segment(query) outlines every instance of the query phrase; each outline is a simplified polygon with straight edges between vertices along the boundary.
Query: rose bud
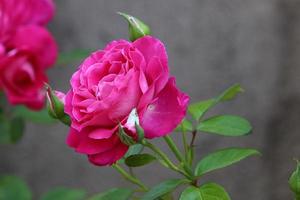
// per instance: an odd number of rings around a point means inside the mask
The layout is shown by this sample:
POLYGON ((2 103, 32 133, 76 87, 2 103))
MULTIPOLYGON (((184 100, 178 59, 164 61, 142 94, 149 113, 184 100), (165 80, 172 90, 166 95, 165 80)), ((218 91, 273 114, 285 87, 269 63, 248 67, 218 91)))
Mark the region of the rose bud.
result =
POLYGON ((46 97, 47 95, 48 105, 48 111, 49 115, 55 119, 57 119, 69 126, 70 126, 70 118, 64 111, 65 96, 66 95, 61 92, 57 91, 53 91, 49 85, 46 85, 47 92, 46 97))
POLYGON ((148 26, 143 22, 140 20, 130 15, 123 13, 119 12, 118 14, 122 16, 127 20, 129 28, 129 38, 131 41, 135 41, 137 39, 147 35, 150 35, 150 31, 151 33, 149 26, 148 26))

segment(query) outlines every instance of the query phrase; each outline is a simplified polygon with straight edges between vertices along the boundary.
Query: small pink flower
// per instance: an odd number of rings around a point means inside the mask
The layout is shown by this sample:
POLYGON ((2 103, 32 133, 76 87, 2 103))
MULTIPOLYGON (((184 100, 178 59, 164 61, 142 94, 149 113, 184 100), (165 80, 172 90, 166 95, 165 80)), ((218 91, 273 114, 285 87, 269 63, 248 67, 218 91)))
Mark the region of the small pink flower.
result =
POLYGON ((0 89, 4 90, 9 102, 14 105, 18 104, 22 104, 32 109, 37 110, 41 109, 44 105, 45 96, 44 83, 47 82, 46 69, 53 65, 55 63, 57 56, 57 46, 52 36, 43 25, 44 25, 52 18, 54 11, 54 5, 52 0, 0 0, 0 85, 0 89))
POLYGON ((124 40, 114 41, 107 45, 105 49, 95 52, 83 62, 79 68, 73 75, 71 81, 71 88, 66 97, 65 112, 70 115, 72 122, 71 129, 68 137, 67 142, 71 147, 75 148, 77 152, 88 155, 90 161, 96 165, 109 165, 114 163, 121 158, 126 152, 128 147, 121 142, 117 135, 118 127, 118 123, 126 124, 128 116, 135 107, 137 109, 140 125, 145 129, 145 137, 149 139, 164 136, 168 134, 181 122, 185 115, 189 97, 177 89, 174 77, 170 77, 169 72, 167 54, 164 45, 157 39, 150 36, 145 36, 132 43, 124 40))

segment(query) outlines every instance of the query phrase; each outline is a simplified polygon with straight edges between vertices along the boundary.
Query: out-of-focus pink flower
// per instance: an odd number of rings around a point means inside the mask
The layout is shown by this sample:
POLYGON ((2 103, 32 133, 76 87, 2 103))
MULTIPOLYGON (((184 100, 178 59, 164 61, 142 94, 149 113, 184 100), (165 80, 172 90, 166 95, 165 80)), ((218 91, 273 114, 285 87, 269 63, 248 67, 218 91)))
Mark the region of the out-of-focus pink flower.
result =
POLYGON ((126 152, 128 147, 120 141, 117 135, 118 127, 119 123, 125 125, 132 109, 136 108, 141 126, 145 129, 145 137, 149 139, 164 136, 168 134, 181 122, 185 115, 189 97, 177 89, 174 77, 170 77, 169 72, 167 54, 164 45, 157 39, 150 36, 145 36, 132 43, 124 40, 114 41, 107 45, 105 49, 95 52, 83 62, 79 68, 73 75, 71 81, 71 88, 66 97, 65 112, 70 115, 72 120, 71 129, 68 137, 67 142, 71 147, 75 148, 77 152, 88 155, 90 161, 97 165, 108 165, 112 164, 121 158, 126 152))
POLYGON ((54 14, 54 4, 52 0, 0 0, 0 42, 9 39, 10 35, 16 31, 18 27, 28 25, 30 24, 42 26, 47 24, 52 18, 54 14))
POLYGON ((45 98, 44 83, 47 82, 46 69, 53 65, 55 63, 57 56, 57 46, 52 36, 44 26, 53 17, 54 11, 54 5, 52 0, 0 0, 0 85, 0 89, 3 89, 10 103, 14 105, 18 104, 22 104, 32 109, 37 110, 43 107, 45 98))

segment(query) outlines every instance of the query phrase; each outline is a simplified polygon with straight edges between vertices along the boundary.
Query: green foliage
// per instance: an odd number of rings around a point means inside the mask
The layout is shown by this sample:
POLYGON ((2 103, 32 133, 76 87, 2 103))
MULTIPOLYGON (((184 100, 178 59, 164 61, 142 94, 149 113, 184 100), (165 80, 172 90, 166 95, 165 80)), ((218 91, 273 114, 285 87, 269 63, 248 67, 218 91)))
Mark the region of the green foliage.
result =
POLYGON ((296 169, 292 174, 289 179, 289 185, 290 189, 294 192, 297 200, 300 199, 300 164, 298 161, 296 169))
POLYGON ((85 196, 85 191, 76 189, 63 188, 63 187, 61 188, 57 188, 52 190, 48 192, 44 195, 42 196, 41 200, 83 200, 85 196))
POLYGON ((250 133, 252 129, 252 128, 249 122, 245 119, 238 116, 228 115, 218 115, 220 116, 215 116, 210 118, 203 121, 197 126, 197 130, 209 133, 217 134, 225 136, 242 136, 250 133))
POLYGON ((195 171, 195 175, 197 176, 201 176, 205 174, 214 170, 226 167, 238 162, 247 157, 255 155, 260 155, 260 154, 257 150, 244 148, 228 148, 220 150, 210 154, 201 160, 197 165, 195 171))
POLYGON ((19 141, 23 135, 23 134, 25 127, 25 123, 23 119, 24 118, 18 117, 13 118, 10 122, 10 138, 12 143, 15 143, 19 141))
POLYGON ((68 52, 60 53, 57 62, 58 66, 59 65, 67 64, 72 62, 84 59, 90 55, 91 54, 91 50, 78 49, 68 52))
POLYGON ((20 179, 20 178, 13 176, 3 176, 1 177, 0 178, 0 199, 3 200, 30 200, 32 199, 30 189, 29 191, 28 187, 25 182, 20 179))
POLYGON ((208 110, 220 102, 228 101, 231 100, 237 96, 237 94, 244 91, 239 84, 235 84, 223 92, 222 94, 215 98, 199 102, 195 103, 190 105, 188 109, 189 112, 196 121, 200 120, 208 110))
POLYGON ((180 197, 180 200, 230 200, 230 198, 229 196, 223 187, 217 184, 213 183, 209 183, 205 184, 199 188, 192 186, 189 187, 183 191, 180 197))
POLYGON ((172 179, 163 182, 157 185, 152 188, 143 196, 141 200, 154 200, 162 196, 171 192, 177 187, 182 184, 186 183, 188 181, 184 179, 172 179))
POLYGON ((40 111, 32 111, 23 106, 16 106, 15 108, 14 106, 13 114, 14 116, 23 118, 30 121, 37 123, 51 123, 55 122, 55 120, 49 116, 47 108, 40 111))
POLYGON ((211 99, 207 100, 199 102, 192 104, 188 107, 188 111, 194 119, 198 121, 214 104, 215 106, 215 101, 214 99, 211 99))
POLYGON ((126 158, 125 161, 126 165, 130 167, 138 167, 143 166, 152 162, 156 160, 156 157, 153 156, 149 154, 135 154, 137 155, 132 155, 126 158))
POLYGON ((7 144, 11 143, 10 127, 10 123, 5 116, 1 115, 0 116, 0 143, 3 144, 7 144))
POLYGON ((91 197, 92 198, 88 198, 88 200, 129 200, 133 193, 133 191, 129 189, 121 188, 114 188, 116 189, 112 189, 104 193, 101 193, 91 197))
POLYGON ((144 147, 142 144, 133 144, 135 145, 131 145, 126 153, 124 157, 126 158, 133 155, 139 154, 143 151, 144 147))
POLYGON ((24 121, 22 118, 18 117, 14 117, 11 119, 2 115, 0 115, 0 144, 10 144, 18 142, 19 140, 22 136, 24 131, 25 125, 24 121))
POLYGON ((149 26, 145 24, 145 23, 138 19, 130 15, 124 13, 118 12, 118 14, 125 18, 128 23, 129 33, 129 37, 131 41, 134 41, 141 37, 151 34, 149 33, 151 32, 149 26))
POLYGON ((180 132, 189 132, 193 131, 193 126, 191 122, 186 119, 182 119, 184 120, 179 124, 175 130, 175 131, 180 132))

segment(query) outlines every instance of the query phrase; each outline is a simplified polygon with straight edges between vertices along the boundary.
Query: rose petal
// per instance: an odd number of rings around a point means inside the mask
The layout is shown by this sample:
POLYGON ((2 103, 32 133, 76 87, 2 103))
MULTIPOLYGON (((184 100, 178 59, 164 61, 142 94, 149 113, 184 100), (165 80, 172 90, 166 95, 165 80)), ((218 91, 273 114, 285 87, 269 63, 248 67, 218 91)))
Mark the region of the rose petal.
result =
POLYGON ((119 144, 115 146, 116 147, 108 151, 102 153, 91 155, 88 156, 90 162, 91 162, 96 165, 100 166, 111 165, 113 164, 124 156, 128 149, 129 148, 125 145, 121 143, 119 143, 119 144))
POLYGON ((176 87, 175 82, 175 78, 170 78, 166 86, 159 95, 156 100, 149 104, 145 110, 140 113, 141 119, 141 125, 145 131, 145 137, 148 138, 161 137, 169 133, 181 122, 185 115, 187 106, 189 99, 189 97, 183 93, 180 92, 176 87))

